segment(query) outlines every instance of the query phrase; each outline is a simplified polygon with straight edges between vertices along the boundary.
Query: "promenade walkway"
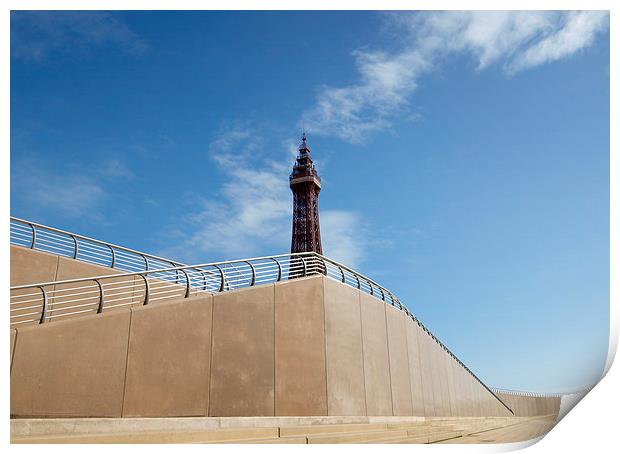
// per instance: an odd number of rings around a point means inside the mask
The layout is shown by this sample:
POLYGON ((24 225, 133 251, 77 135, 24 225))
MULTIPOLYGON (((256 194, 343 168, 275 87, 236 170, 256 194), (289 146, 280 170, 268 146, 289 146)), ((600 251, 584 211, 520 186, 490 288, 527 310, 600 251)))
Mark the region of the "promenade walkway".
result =
POLYGON ((355 443, 404 443, 408 444, 445 443, 506 443, 523 441, 539 437, 550 431, 555 422, 555 415, 532 417, 410 418, 388 417, 270 417, 238 418, 165 418, 149 419, 145 418, 67 419, 19 419, 11 421, 11 443, 17 443, 271 443, 322 444, 355 443))

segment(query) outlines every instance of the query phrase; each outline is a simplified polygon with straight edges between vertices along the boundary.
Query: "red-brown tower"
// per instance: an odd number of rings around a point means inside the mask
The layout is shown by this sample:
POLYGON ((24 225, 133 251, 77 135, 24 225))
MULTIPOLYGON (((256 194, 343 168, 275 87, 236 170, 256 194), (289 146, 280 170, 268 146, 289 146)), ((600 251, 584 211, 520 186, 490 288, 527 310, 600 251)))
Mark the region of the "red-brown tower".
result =
POLYGON ((321 182, 310 155, 310 149, 304 132, 302 136, 302 140, 293 170, 289 178, 291 189, 293 193, 293 218, 291 252, 316 252, 322 255, 322 249, 319 220, 318 197, 321 187, 321 182))

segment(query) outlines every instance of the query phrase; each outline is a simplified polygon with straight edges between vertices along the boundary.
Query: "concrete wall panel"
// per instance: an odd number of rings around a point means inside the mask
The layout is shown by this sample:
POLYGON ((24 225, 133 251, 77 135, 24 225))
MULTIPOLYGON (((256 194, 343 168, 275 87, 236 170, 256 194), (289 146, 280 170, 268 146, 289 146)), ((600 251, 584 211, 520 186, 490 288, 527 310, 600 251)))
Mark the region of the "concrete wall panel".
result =
POLYGON ((410 382, 406 331, 405 326, 405 316, 403 312, 390 305, 385 305, 388 341, 392 397, 393 415, 398 416, 405 416, 412 415, 411 387, 410 382))
POLYGON ((431 367, 431 371, 433 379, 434 393, 437 416, 446 416, 447 414, 446 408, 447 404, 446 390, 443 379, 440 362, 441 360, 441 355, 439 347, 436 341, 431 336, 429 338, 432 354, 431 367))
POLYGON ((431 372, 432 354, 431 347, 431 340, 429 336, 422 328, 418 326, 418 340, 420 351, 420 358, 422 385, 424 396, 424 411, 426 417, 438 415, 437 408, 434 395, 436 391, 433 382, 433 375, 431 372))
POLYGON ((459 393, 459 384, 457 374, 456 366, 456 362, 450 357, 448 364, 448 366, 450 377, 452 393, 454 413, 455 416, 461 416, 461 408, 460 401, 461 397, 459 393))
POLYGON ((455 375, 454 364, 455 363, 453 359, 450 355, 447 355, 447 372, 449 389, 450 393, 451 411, 452 416, 457 416, 460 414, 458 397, 457 392, 457 383, 455 375))
POLYGON ((385 304, 370 295, 361 293, 360 297, 364 368, 367 415, 374 416, 392 415, 392 394, 390 378, 390 371, 385 304))
POLYGON ((405 322, 407 339, 410 383, 412 399, 412 416, 424 416, 424 394, 422 386, 422 374, 420 362, 420 350, 417 331, 419 327, 415 321, 408 317, 405 322))
POLYGON ((360 292, 352 288, 325 277, 325 313, 327 379, 328 397, 328 415, 366 415, 366 410, 360 307, 360 292))
POLYGON ((176 416, 207 416, 210 368, 212 314, 212 295, 206 294, 174 302, 150 305, 132 309, 124 405, 123 417, 176 416))
POLYGON ((327 392, 325 354, 325 318, 323 301, 324 283, 322 276, 275 283, 275 416, 327 415, 327 392))
MULTIPOLYGON (((58 262, 58 256, 48 253, 31 250, 23 247, 10 245, 10 285, 13 286, 52 281, 55 281, 58 262)), ((14 326, 23 326, 37 324, 40 320, 43 298, 38 289, 24 289, 11 291, 11 322, 20 324, 14 326)))
POLYGON ((210 388, 209 416, 274 416, 274 334, 274 285, 269 285, 221 293, 214 295, 213 311, 212 362, 210 388))
POLYGON ((11 377, 11 411, 13 415, 26 417, 45 416, 68 417, 74 416, 99 417, 121 417, 130 320, 130 311, 115 312, 39 326, 18 328, 11 377))
POLYGON ((482 416, 491 416, 489 399, 487 393, 477 380, 475 380, 475 387, 478 394, 479 395, 481 411, 482 416))
POLYGON ((456 399, 454 387, 454 378, 452 372, 451 364, 452 360, 451 356, 444 350, 443 359, 444 371, 447 385, 449 401, 450 415, 455 416, 457 415, 456 404, 456 399))
POLYGON ((443 368, 443 359, 444 351, 437 342, 433 339, 431 344, 433 349, 433 361, 431 366, 435 374, 436 386, 440 398, 439 401, 439 416, 450 416, 449 401, 449 394, 443 368))
POLYGON ((461 412, 461 416, 467 416, 472 414, 473 412, 472 408, 467 391, 465 379, 465 371, 460 364, 456 363, 455 366, 455 376, 458 383, 457 387, 459 399, 459 403, 461 412))
POLYGON ((440 365, 445 396, 446 404, 446 415, 451 417, 454 413, 453 391, 450 390, 450 379, 449 375, 448 362, 449 356, 447 352, 442 347, 438 345, 440 353, 441 360, 440 365))
POLYGON ((479 391, 477 387, 477 382, 471 374, 467 373, 466 378, 468 385, 469 390, 468 394, 472 396, 472 400, 473 414, 475 416, 483 416, 481 404, 480 399, 479 391))
POLYGON ((456 367, 457 371, 456 373, 458 378, 459 383, 459 387, 461 399, 461 407, 462 415, 464 416, 473 415, 473 407, 471 403, 471 397, 467 393, 466 380, 466 376, 467 372, 465 370, 461 365, 457 363, 456 367))
POLYGON ((10 245, 10 285, 13 286, 52 281, 56 280, 56 275, 59 256, 52 254, 28 249, 20 246, 10 245))

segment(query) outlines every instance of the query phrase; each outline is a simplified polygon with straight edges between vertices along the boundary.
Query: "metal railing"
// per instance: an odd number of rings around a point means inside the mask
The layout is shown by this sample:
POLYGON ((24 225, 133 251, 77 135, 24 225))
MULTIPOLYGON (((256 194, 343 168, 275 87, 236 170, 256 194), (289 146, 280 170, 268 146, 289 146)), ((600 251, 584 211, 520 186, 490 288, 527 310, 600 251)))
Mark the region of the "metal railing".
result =
POLYGON ((11 216, 10 221, 10 243, 16 245, 83 261, 97 265, 108 267, 130 272, 165 268, 185 265, 178 262, 98 240, 81 235, 11 216))
POLYGON ((489 388, 495 393, 500 393, 517 396, 528 397, 561 397, 568 393, 546 393, 526 391, 505 389, 494 387, 489 388))
POLYGON ((274 256, 262 257, 187 266, 187 265, 135 272, 23 285, 11 287, 11 325, 30 323, 42 323, 58 318, 85 313, 101 313, 105 309, 138 304, 145 305, 158 300, 168 300, 197 294, 201 292, 215 293, 295 278, 320 274, 335 278, 362 291, 375 296, 402 310, 407 310, 392 293, 372 280, 334 261, 315 253, 293 253, 274 256))

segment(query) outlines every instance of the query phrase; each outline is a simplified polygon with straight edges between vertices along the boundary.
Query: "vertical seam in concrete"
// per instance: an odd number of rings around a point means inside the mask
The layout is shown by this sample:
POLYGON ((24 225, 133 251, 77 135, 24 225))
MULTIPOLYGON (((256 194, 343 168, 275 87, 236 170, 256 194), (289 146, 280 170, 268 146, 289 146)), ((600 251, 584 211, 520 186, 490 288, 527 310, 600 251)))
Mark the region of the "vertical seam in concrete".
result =
POLYGON ((411 385, 411 380, 412 378, 410 365, 409 360, 409 344, 407 338, 407 327, 406 323, 409 322, 404 313, 401 313, 403 328, 405 336, 405 345, 407 353, 406 356, 407 366, 406 370, 409 378, 408 382, 410 391, 409 393, 410 401, 410 413, 413 417, 413 393, 411 385))
POLYGON ((276 416, 276 297, 275 284, 276 283, 272 284, 273 290, 273 327, 274 331, 273 332, 273 365, 273 415, 276 416))
POLYGON ((367 393, 365 377, 366 377, 365 357, 364 342, 364 327, 362 310, 361 309, 362 306, 361 291, 359 296, 360 310, 360 321, 362 340, 362 361, 364 381, 365 406, 366 416, 368 416, 368 410, 367 393))
POLYGON ((15 354, 17 348, 18 334, 18 329, 15 329, 15 339, 14 337, 12 348, 13 346, 13 350, 11 354, 10 363, 10 374, 12 370, 12 366, 15 354))
POLYGON ((206 417, 210 417, 210 409, 212 401, 211 395, 212 377, 213 356, 214 348, 214 330, 215 322, 214 324, 215 308, 215 295, 211 293, 211 326, 210 337, 209 360, 209 365, 208 384, 207 391, 208 401, 206 411, 206 417))
POLYGON ((389 332, 387 320, 388 319, 387 310, 387 305, 383 304, 385 321, 386 335, 386 339, 388 359, 389 385, 391 399, 392 412, 392 416, 394 416, 394 394, 392 388, 391 360, 390 355, 390 351, 389 344, 390 346, 389 337, 389 332))
POLYGON ((411 320, 416 339, 416 343, 418 351, 417 359, 418 359, 419 384, 418 388, 420 391, 422 414, 422 416, 426 417, 426 412, 425 408, 423 382, 422 372, 421 359, 422 354, 421 349, 420 342, 418 334, 418 329, 419 327, 416 321, 411 320))
POLYGON ((427 398, 424 384, 425 380, 423 376, 422 365, 422 350, 420 338, 419 334, 420 328, 418 324, 414 321, 414 329, 417 340, 418 348, 418 358, 420 378, 420 388, 422 392, 422 411, 425 418, 427 417, 426 412, 426 398, 427 398))
POLYGON ((123 393, 121 405, 121 417, 124 417, 124 410, 126 394, 127 379, 129 362, 129 358, 130 342, 132 329, 131 329, 133 317, 133 309, 129 307, 129 315, 128 334, 127 347, 126 352, 125 371, 123 389, 123 393))
POLYGON ((328 375, 327 352, 327 337, 326 328, 327 322, 326 318, 327 314, 326 313, 325 288, 325 277, 322 278, 323 308, 324 315, 323 319, 324 323, 323 329, 324 333, 324 350, 325 372, 325 385, 326 407, 325 412, 329 417, 329 408, 328 375))
POLYGON ((361 291, 357 290, 358 301, 358 305, 360 325, 360 338, 362 358, 362 374, 364 390, 364 397, 365 415, 368 416, 367 399, 367 394, 365 376, 365 358, 364 353, 363 330, 363 326, 361 308, 361 291))

